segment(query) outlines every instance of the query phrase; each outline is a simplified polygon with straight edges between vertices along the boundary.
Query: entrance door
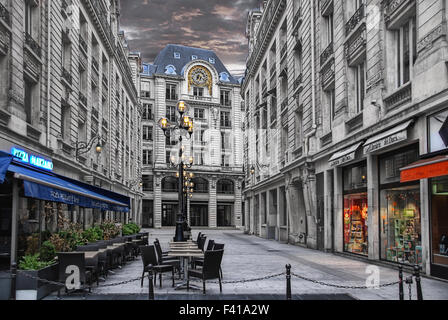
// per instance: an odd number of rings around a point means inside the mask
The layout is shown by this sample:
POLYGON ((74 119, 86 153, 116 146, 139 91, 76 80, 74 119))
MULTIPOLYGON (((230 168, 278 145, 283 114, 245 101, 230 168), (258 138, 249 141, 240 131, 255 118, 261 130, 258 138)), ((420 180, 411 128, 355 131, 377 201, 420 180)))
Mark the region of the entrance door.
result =
POLYGON ((190 222, 191 226, 200 227, 208 227, 208 205, 206 204, 191 204, 190 207, 190 222))
POLYGON ((176 216, 178 212, 178 206, 177 204, 163 203, 162 206, 162 226, 175 226, 176 222, 176 216))
POLYGON ((325 208, 324 203, 325 205, 324 196, 324 173, 320 173, 316 175, 317 209, 317 246, 318 250, 324 251, 325 241, 324 223, 325 211, 324 213, 325 208))
POLYGON ((232 205, 230 204, 219 204, 217 207, 217 226, 220 227, 228 227, 232 226, 232 205))
POLYGON ((142 211, 142 226, 145 228, 152 228, 154 227, 153 222, 153 201, 151 200, 143 200, 142 211))

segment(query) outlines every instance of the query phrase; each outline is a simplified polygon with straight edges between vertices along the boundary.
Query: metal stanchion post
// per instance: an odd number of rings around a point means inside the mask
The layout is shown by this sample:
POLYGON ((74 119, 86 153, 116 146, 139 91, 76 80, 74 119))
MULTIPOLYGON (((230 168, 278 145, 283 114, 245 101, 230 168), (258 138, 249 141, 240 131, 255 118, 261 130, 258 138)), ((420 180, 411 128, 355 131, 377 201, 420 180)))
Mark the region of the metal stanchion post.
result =
POLYGON ((402 301, 404 300, 404 296, 403 279, 403 267, 401 264, 399 267, 399 300, 402 301))
POLYGON ((421 268, 419 265, 415 265, 414 268, 414 275, 416 279, 417 295, 417 299, 419 300, 423 300, 423 296, 422 292, 421 281, 420 272, 421 268))
POLYGON ((16 288, 17 270, 17 266, 16 262, 13 262, 11 265, 11 285, 10 300, 16 300, 16 288))
POLYGON ((154 300, 154 292, 153 275, 153 269, 152 265, 149 265, 148 280, 149 278, 149 293, 148 300, 154 300))
POLYGON ((287 300, 291 300, 292 299, 291 294, 291 265, 289 264, 287 265, 286 266, 286 298, 287 300))

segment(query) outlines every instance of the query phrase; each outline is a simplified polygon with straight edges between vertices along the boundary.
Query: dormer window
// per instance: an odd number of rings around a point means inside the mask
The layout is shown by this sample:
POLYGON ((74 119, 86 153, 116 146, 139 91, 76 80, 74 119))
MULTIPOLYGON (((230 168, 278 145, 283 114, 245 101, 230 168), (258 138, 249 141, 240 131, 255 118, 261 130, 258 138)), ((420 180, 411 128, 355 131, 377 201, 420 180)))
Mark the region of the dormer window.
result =
POLYGON ((180 53, 176 52, 174 52, 174 58, 176 59, 180 59, 180 53))
POLYGON ((173 65, 169 65, 165 67, 165 74, 172 75, 176 75, 176 69, 173 65))
POLYGON ((211 57, 210 56, 209 61, 210 63, 215 64, 215 59, 211 57))
POLYGON ((227 72, 223 72, 221 73, 220 74, 220 81, 225 82, 230 82, 229 75, 227 72))
POLYGON ((192 55, 191 58, 191 60, 195 60, 199 58, 198 57, 197 55, 192 55))

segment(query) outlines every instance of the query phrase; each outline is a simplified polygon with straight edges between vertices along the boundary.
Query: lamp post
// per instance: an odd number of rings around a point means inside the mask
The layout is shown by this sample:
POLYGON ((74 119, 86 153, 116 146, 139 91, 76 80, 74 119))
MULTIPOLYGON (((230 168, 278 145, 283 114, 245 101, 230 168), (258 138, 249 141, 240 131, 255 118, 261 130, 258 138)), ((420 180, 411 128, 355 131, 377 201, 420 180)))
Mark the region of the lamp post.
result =
POLYGON ((78 139, 75 143, 75 158, 77 162, 79 157, 79 156, 85 154, 91 150, 95 141, 96 140, 97 140, 97 144, 95 148, 95 149, 98 154, 102 152, 101 136, 98 135, 98 134, 94 134, 88 142, 78 141, 78 139))
POLYGON ((177 111, 180 115, 173 124, 166 118, 161 118, 159 121, 159 125, 166 137, 171 137, 170 133, 179 130, 179 155, 177 160, 174 156, 170 157, 171 166, 178 167, 178 175, 179 179, 178 190, 178 194, 179 208, 176 223, 176 230, 174 240, 176 242, 181 242, 185 240, 184 237, 185 212, 185 207, 186 201, 184 195, 184 188, 186 169, 191 167, 193 163, 193 157, 186 158, 184 154, 184 147, 182 146, 183 134, 185 134, 187 139, 191 139, 193 132, 193 122, 191 118, 186 115, 189 109, 187 104, 183 101, 179 101, 177 105, 177 111))

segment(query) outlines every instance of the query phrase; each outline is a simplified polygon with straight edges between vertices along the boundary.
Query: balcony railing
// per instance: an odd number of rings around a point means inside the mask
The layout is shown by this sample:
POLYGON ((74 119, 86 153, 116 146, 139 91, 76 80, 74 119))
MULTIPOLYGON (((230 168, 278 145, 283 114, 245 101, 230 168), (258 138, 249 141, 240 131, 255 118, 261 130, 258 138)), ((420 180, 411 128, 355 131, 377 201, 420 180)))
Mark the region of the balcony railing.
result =
POLYGON ((70 72, 66 69, 63 66, 62 71, 62 77, 67 83, 71 85, 72 83, 72 76, 70 72))
POLYGON ((287 108, 288 104, 288 98, 285 98, 281 104, 281 111, 285 110, 287 108))
POLYGON ((322 66, 328 61, 331 56, 333 56, 334 52, 333 47, 333 43, 332 41, 322 53, 320 57, 321 66, 322 66))
POLYGON ((88 47, 88 46, 82 35, 80 33, 79 38, 79 46, 82 50, 81 51, 86 55, 87 55, 88 47))
POLYGON ((96 118, 97 119, 99 118, 99 114, 98 110, 94 107, 92 107, 92 116, 96 118))
POLYGON ((39 45, 32 37, 29 33, 25 32, 24 34, 25 40, 25 44, 39 57, 41 57, 41 48, 39 45))
POLYGON ((97 74, 99 71, 99 64, 96 58, 92 56, 92 65, 94 72, 95 70, 97 74))
POLYGON ((10 25, 10 14, 9 12, 4 5, 0 3, 0 19, 1 19, 8 25, 10 25))
POLYGON ((303 76, 301 72, 297 77, 294 82, 294 90, 295 90, 302 84, 302 80, 303 76))
POLYGON ((364 4, 361 4, 361 5, 355 13, 349 20, 346 24, 346 28, 345 26, 346 32, 346 36, 348 36, 352 31, 356 29, 356 28, 365 16, 365 9, 364 4))
POLYGON ((401 6, 406 2, 411 2, 409 3, 416 2, 413 0, 389 0, 387 4, 386 5, 385 12, 386 16, 386 20, 390 20, 390 17, 394 15, 401 6))
POLYGON ((87 104, 87 97, 81 92, 79 92, 79 102, 83 104, 86 108, 87 104))

